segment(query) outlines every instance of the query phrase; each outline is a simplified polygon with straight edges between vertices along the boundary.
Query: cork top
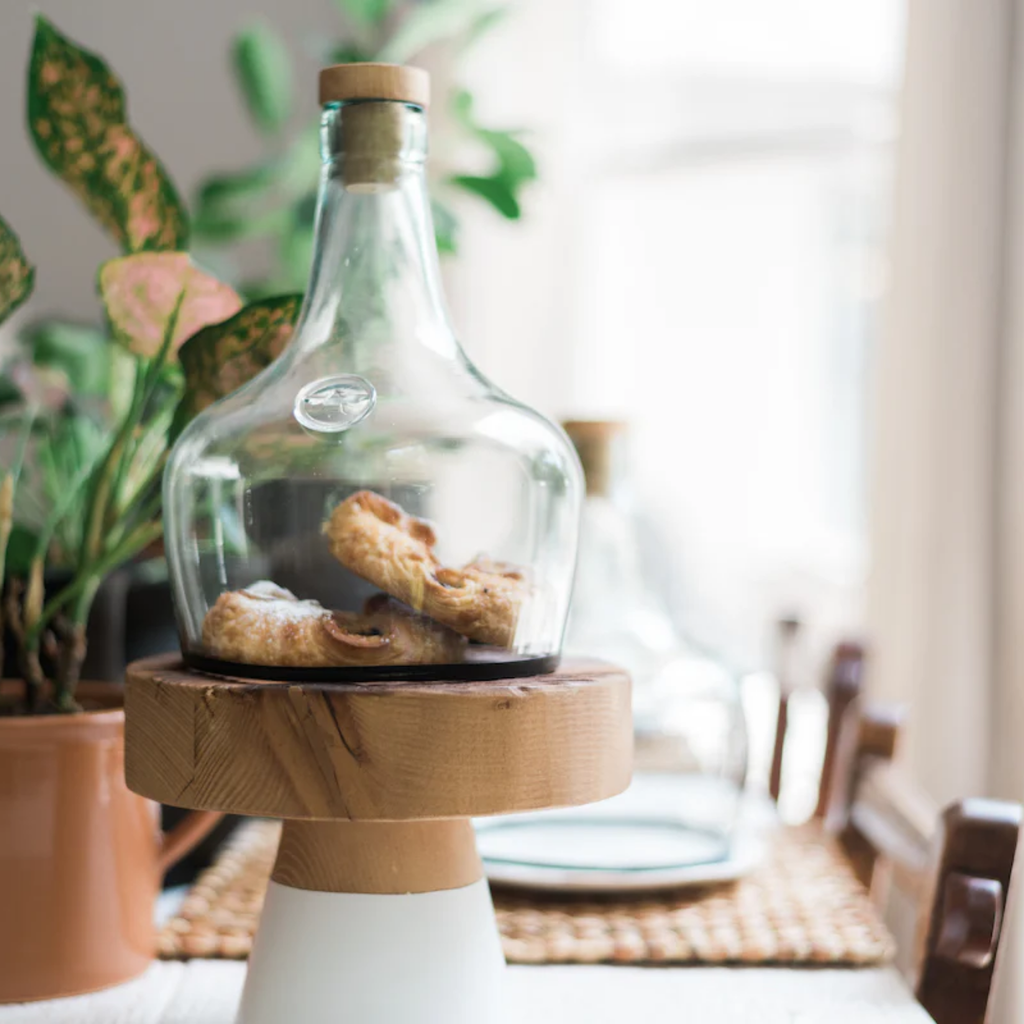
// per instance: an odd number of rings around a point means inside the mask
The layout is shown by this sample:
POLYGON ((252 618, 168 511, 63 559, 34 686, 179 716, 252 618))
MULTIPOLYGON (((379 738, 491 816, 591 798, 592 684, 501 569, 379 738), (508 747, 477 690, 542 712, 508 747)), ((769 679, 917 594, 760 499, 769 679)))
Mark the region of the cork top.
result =
POLYGON ((319 98, 321 104, 351 100, 369 99, 399 101, 425 108, 429 105, 430 83, 429 74, 425 70, 411 66, 377 63, 351 63, 331 66, 321 70, 319 77, 319 98))
POLYGON ((588 495, 610 497, 625 454, 624 448, 628 427, 624 421, 597 421, 565 420, 562 425, 576 449, 583 467, 588 495))

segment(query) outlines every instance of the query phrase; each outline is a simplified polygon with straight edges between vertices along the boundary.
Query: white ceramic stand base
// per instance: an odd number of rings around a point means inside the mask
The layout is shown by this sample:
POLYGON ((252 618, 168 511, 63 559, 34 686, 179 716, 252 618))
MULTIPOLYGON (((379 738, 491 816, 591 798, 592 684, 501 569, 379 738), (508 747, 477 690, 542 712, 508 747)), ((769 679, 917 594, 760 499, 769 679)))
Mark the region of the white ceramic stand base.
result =
POLYGON ((471 817, 592 803, 620 792, 628 785, 632 760, 629 678, 623 671, 598 662, 568 661, 550 675, 508 680, 356 684, 280 683, 219 679, 190 672, 172 655, 130 665, 126 683, 126 775, 130 789, 165 803, 283 819, 281 839, 250 963, 238 1024, 498 1024, 502 1021, 504 961, 471 817))
POLYGON ((253 949, 237 1024, 497 1024, 502 1023, 504 962, 486 879, 452 890, 398 895, 309 891, 271 881, 253 949))

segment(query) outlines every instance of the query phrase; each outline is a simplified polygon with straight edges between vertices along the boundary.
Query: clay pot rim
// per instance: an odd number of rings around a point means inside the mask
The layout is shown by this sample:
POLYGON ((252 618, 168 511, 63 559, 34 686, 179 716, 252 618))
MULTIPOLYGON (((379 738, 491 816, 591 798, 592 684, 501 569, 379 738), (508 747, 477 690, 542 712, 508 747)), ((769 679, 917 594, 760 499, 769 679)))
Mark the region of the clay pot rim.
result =
MULTIPOLYGON (((25 730, 73 728, 87 723, 97 725, 116 725, 124 720, 123 688, 114 682, 82 681, 76 691, 80 694, 94 693, 103 698, 115 698, 123 702, 117 706, 99 708, 68 713, 60 713, 0 716, 0 730, 15 729, 25 730)), ((1 679, 0 688, 23 685, 23 681, 16 679, 1 679)))

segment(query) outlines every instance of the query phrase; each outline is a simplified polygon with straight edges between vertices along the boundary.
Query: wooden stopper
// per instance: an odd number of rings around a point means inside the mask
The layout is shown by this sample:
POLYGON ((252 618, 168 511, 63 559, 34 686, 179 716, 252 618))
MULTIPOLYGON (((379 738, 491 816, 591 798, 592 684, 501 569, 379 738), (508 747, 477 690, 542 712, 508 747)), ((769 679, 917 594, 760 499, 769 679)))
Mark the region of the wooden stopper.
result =
POLYGON ((400 157, 403 147, 408 111, 399 104, 387 102, 370 102, 351 105, 343 111, 341 129, 341 170, 343 183, 348 190, 355 192, 370 193, 392 188, 397 182, 401 172, 400 157))
POLYGON ((412 104, 424 108, 428 108, 430 95, 430 76, 424 69, 408 66, 378 63, 352 63, 331 66, 321 70, 319 78, 319 96, 321 105, 332 102, 341 102, 355 100, 389 100, 412 104))
POLYGON ((610 495, 628 425, 619 421, 593 421, 571 420, 563 422, 563 427, 574 445, 580 458, 584 470, 587 495, 606 496, 610 495))
POLYGON ((340 125, 340 138, 342 182, 349 191, 369 193, 394 187, 401 172, 400 157, 408 134, 410 114, 404 104, 427 108, 429 100, 429 74, 422 69, 399 65, 372 63, 354 63, 331 66, 320 71, 319 90, 321 105, 334 102, 352 103, 343 112, 340 125), (355 102, 351 101, 390 101, 386 102, 355 102))

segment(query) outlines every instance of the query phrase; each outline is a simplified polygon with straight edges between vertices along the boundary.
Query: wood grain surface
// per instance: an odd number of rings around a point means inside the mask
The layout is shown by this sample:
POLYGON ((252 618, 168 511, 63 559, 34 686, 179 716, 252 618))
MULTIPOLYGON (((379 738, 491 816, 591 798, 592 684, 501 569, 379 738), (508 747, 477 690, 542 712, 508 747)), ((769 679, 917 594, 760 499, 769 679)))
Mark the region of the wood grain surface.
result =
POLYGON ((483 877, 483 867, 477 851, 472 823, 467 818, 430 821, 391 822, 325 822, 285 821, 271 879, 283 885, 317 891, 360 893, 415 893, 453 889, 469 885, 483 877))
POLYGON ((376 63, 337 64, 321 69, 319 77, 319 98, 321 105, 331 102, 365 99, 392 100, 414 104, 425 108, 429 105, 430 93, 430 76, 425 70, 411 66, 376 63))
POLYGON ((162 656, 129 665, 126 687, 126 777, 131 789, 170 805, 290 819, 384 821, 466 817, 592 802, 622 792, 630 778, 632 751, 629 678, 623 671, 596 661, 566 661, 558 671, 546 676, 490 682, 389 683, 374 685, 257 683, 217 679, 184 670, 177 656, 162 656))

